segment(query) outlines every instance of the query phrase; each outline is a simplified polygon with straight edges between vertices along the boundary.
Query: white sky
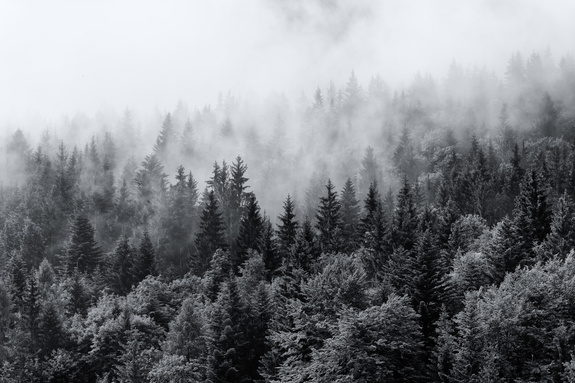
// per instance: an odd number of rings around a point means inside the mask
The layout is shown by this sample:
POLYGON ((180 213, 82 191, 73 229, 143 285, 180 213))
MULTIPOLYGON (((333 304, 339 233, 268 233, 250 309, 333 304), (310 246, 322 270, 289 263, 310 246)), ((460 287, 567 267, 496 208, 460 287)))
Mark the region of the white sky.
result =
POLYGON ((81 111, 91 114, 103 107, 172 110, 180 98, 192 107, 215 102, 219 91, 241 94, 255 92, 264 96, 273 91, 285 91, 290 97, 305 91, 310 97, 317 86, 325 88, 331 79, 341 86, 353 69, 364 86, 373 74, 378 73, 390 84, 399 84, 412 78, 416 71, 429 72, 440 78, 454 59, 464 65, 475 64, 502 72, 511 53, 518 50, 526 55, 549 46, 556 58, 575 49, 575 2, 567 0, 205 0, 168 0, 160 1, 126 0, 0 0, 0 118, 12 118, 33 112, 49 119, 81 111))

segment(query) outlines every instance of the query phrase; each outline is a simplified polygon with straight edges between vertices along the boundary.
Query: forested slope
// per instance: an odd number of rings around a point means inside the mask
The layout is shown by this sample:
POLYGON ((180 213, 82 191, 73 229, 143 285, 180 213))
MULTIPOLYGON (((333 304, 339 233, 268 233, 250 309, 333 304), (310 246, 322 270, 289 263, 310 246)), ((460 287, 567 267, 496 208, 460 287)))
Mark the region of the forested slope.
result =
POLYGON ((569 56, 556 61, 548 53, 512 56, 505 75, 453 64, 444 80, 418 74, 406 89, 392 90, 376 75, 364 90, 353 73, 341 90, 334 85, 292 102, 278 94, 261 103, 226 95, 215 106, 189 111, 182 102, 172 111, 142 122, 131 113, 66 118, 37 138, 23 126, 11 130, 2 148, 3 176, 0 192, 0 379, 4 382, 510 382, 575 382, 575 201, 575 63, 569 56))

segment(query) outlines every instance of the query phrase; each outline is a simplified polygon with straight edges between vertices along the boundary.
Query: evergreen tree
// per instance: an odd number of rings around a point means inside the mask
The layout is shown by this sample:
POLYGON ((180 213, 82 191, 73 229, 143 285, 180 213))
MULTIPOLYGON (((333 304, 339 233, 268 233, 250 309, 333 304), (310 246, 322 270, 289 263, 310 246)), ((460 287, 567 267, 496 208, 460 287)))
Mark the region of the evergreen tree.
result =
POLYGON ((289 194, 283 204, 283 214, 278 217, 280 221, 277 232, 278 239, 279 251, 282 257, 287 257, 291 248, 295 243, 299 224, 295 218, 295 205, 289 194))
POLYGON ((406 175, 404 178, 402 187, 399 192, 397 199, 397 204, 394 212, 392 232, 392 243, 394 248, 402 247, 407 251, 411 251, 414 246, 416 238, 416 233, 418 225, 418 220, 416 207, 414 197, 406 175))
POLYGON ((207 202, 200 219, 200 224, 199 231, 196 237, 195 242, 197 251, 196 258, 192 260, 193 268, 197 274, 202 275, 208 268, 212 256, 217 249, 226 249, 227 247, 224 235, 224 226, 221 213, 213 190, 209 192, 207 202))
POLYGON ((374 151, 372 147, 368 146, 365 151, 364 159, 363 157, 360 170, 359 181, 358 194, 363 196, 367 194, 371 184, 376 184, 380 181, 381 177, 381 170, 375 158, 374 151))
POLYGON ((245 356, 243 352, 246 344, 244 333, 247 329, 245 306, 240 296, 234 278, 224 283, 216 301, 209 323, 210 335, 208 342, 207 381, 211 382, 228 383, 242 382, 247 377, 244 370, 245 366, 242 363, 245 356))
POLYGON ((337 194, 331 181, 329 178, 326 186, 327 192, 327 196, 320 198, 320 203, 316 213, 316 226, 318 233, 319 242, 322 252, 327 253, 335 253, 341 250, 343 246, 341 238, 341 205, 337 198, 337 194))
POLYGON ((546 192, 540 184, 536 172, 531 170, 524 179, 521 185, 521 191, 519 196, 516 200, 516 206, 514 212, 513 223, 511 228, 514 239, 510 250, 512 262, 509 267, 513 268, 518 265, 531 264, 535 262, 534 246, 543 241, 550 231, 550 214, 548 209, 546 192))
POLYGON ((282 257, 279 250, 273 227, 268 217, 264 217, 263 223, 262 234, 259 245, 259 250, 262 256, 265 267, 268 273, 268 279, 271 280, 271 277, 277 274, 282 265, 282 257))
POLYGON ((230 244, 235 244, 236 239, 240 231, 241 221, 244 211, 250 203, 250 197, 245 190, 249 187, 245 184, 249 179, 245 175, 247 168, 242 159, 238 156, 232 165, 230 170, 229 199, 229 205, 225 220, 226 227, 228 228, 227 233, 228 239, 230 244))
POLYGON ((153 276, 157 275, 157 264, 155 250, 150 237, 149 232, 145 229, 141 239, 137 254, 137 258, 134 264, 134 273, 135 281, 139 282, 146 278, 149 275, 153 276))
POLYGON ((565 193, 559 199, 554 209, 550 227, 550 231, 548 235, 537 251, 539 259, 547 260, 557 255, 563 258, 572 250, 575 249, 575 207, 573 201, 569 195, 565 193))
POLYGON ((76 218, 72 228, 72 234, 70 243, 68 247, 64 261, 64 267, 70 275, 76 269, 80 272, 85 272, 89 273, 94 271, 101 263, 101 255, 100 248, 98 247, 94 238, 94 230, 88 218, 84 213, 80 213, 76 218))
POLYGON ((137 270, 135 266, 135 255, 136 251, 129 242, 128 238, 125 236, 118 241, 111 259, 109 272, 108 273, 108 283, 113 293, 123 296, 128 294, 136 282, 136 277, 135 273, 137 270))
POLYGON ((292 248, 287 264, 289 266, 301 269, 309 273, 313 271, 315 265, 321 253, 321 248, 318 242, 312 225, 308 218, 306 217, 301 227, 297 232, 295 244, 292 248))
POLYGON ((248 200, 245 212, 240 224, 239 233, 237 240, 237 248, 238 250, 236 259, 234 263, 236 268, 237 267, 241 266, 246 259, 247 251, 250 249, 256 250, 259 248, 259 244, 262 237, 263 225, 263 221, 260 212, 260 208, 254 195, 251 195, 248 200))
POLYGON ((61 317, 60 316, 57 305, 54 302, 50 301, 44 304, 41 310, 38 323, 38 346, 40 357, 47 357, 54 351, 65 345, 67 340, 61 317))
POLYGON ((359 213, 360 211, 359 202, 356 198, 355 189, 351 180, 348 178, 342 191, 340 200, 341 208, 341 214, 342 228, 341 233, 344 244, 345 251, 350 252, 356 250, 359 244, 359 213))
POLYGON ((171 186, 168 193, 166 214, 163 219, 163 225, 165 234, 161 248, 160 255, 163 270, 170 270, 177 275, 183 275, 187 270, 187 256, 191 252, 193 245, 193 235, 196 229, 197 221, 196 207, 198 194, 195 181, 191 175, 186 175, 183 166, 180 165, 177 170, 176 179, 176 184, 171 186))
POLYGON ((172 121, 171 115, 172 114, 168 113, 163 120, 161 130, 156 140, 154 147, 154 154, 163 159, 165 159, 165 157, 168 153, 168 150, 173 143, 174 129, 172 121))

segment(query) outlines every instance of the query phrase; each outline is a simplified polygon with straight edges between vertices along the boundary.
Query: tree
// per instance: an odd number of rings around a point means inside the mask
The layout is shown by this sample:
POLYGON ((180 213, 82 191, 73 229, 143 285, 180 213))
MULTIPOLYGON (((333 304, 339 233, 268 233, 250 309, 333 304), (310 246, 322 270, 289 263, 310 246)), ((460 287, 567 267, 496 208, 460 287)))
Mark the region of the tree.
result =
POLYGON ((241 221, 244 211, 250 203, 250 195, 245 190, 249 187, 245 184, 249 179, 245 175, 248 168, 239 155, 231 166, 230 175, 231 177, 229 187, 229 204, 227 214, 225 218, 225 222, 228 229, 227 232, 229 243, 233 245, 240 231, 241 221))
POLYGON ((178 314, 171 323, 163 348, 165 353, 171 355, 178 355, 183 357, 185 362, 194 362, 198 364, 202 363, 205 356, 206 348, 206 342, 205 325, 199 305, 191 298, 186 298, 182 304, 178 314))
POLYGON ((268 217, 264 217, 261 238, 259 244, 259 250, 262 256, 265 267, 268 273, 268 280, 271 280, 273 276, 277 274, 282 265, 282 260, 283 258, 278 249, 277 241, 273 227, 268 217))
POLYGON ((418 225, 418 217, 414 197, 407 176, 404 176, 403 184, 398 194, 396 207, 394 212, 392 230, 392 243, 394 248, 402 247, 409 252, 413 249, 415 243, 416 233, 418 225))
POLYGON ((163 218, 164 235, 163 244, 160 249, 159 254, 162 260, 161 265, 164 270, 169 270, 176 275, 184 275, 188 268, 187 258, 193 247, 193 235, 195 232, 197 224, 197 205, 198 194, 196 182, 191 174, 186 175, 183 166, 181 165, 177 168, 176 181, 176 185, 171 185, 167 195, 167 206, 166 213, 163 218))
POLYGON ((108 275, 108 284, 111 288, 113 293, 123 296, 128 294, 131 290, 137 279, 135 274, 137 270, 135 266, 136 258, 136 251, 130 243, 128 238, 124 235, 118 242, 111 258, 108 275))
MULTIPOLYGON (((543 241, 550 231, 550 216, 545 189, 541 186, 537 175, 534 171, 530 171, 521 184, 521 191, 519 196, 516 200, 516 206, 514 212, 512 230, 514 241, 510 250, 517 265, 528 265, 535 262, 535 256, 533 247, 543 241)), ((514 268, 512 263, 510 266, 514 268)))
POLYGON ((208 199, 205 207, 201 215, 199 231, 196 237, 195 241, 197 252, 192 262, 194 270, 198 275, 202 275, 207 269, 209 265, 211 257, 217 249, 226 249, 227 246, 224 235, 224 226, 221 213, 213 189, 208 194, 208 199))
POLYGON ((172 121, 171 115, 172 114, 168 113, 163 120, 161 129, 154 146, 154 154, 163 159, 165 159, 165 157, 168 153, 168 150, 173 143, 174 133, 174 129, 172 121))
POLYGON ((359 244, 359 211, 360 213, 359 201, 356 199, 354 186, 350 179, 348 178, 342 191, 340 199, 342 228, 341 233, 344 244, 345 251, 350 252, 356 250, 359 244))
POLYGON ((141 239, 138 251, 136 255, 136 260, 134 264, 134 273, 135 281, 139 283, 149 275, 153 276, 157 275, 157 263, 154 246, 153 245, 148 230, 145 229, 141 239))
POLYGON ((94 230, 88 218, 84 213, 80 213, 76 218, 73 225, 71 239, 65 257, 63 264, 67 273, 71 275, 75 269, 82 273, 92 273, 101 263, 101 252, 94 238, 94 230))
POLYGON ((381 177, 381 171, 380 167, 377 162, 374 155, 374 151, 372 147, 368 146, 365 151, 364 159, 362 159, 360 171, 358 190, 358 194, 362 196, 367 194, 371 184, 376 184, 380 181, 381 177))
POLYGON ((358 313, 347 311, 340 318, 334 336, 326 341, 325 345, 317 352, 311 365, 305 369, 304 374, 310 376, 310 381, 357 382, 414 382, 423 381, 423 371, 420 353, 421 341, 417 315, 408 304, 406 299, 391 295, 387 302, 379 306, 374 306, 358 313))
POLYGON ((337 198, 337 194, 331 181, 329 178, 326 186, 327 192, 326 196, 320 198, 320 203, 316 213, 316 227, 319 234, 318 237, 321 248, 323 253, 338 252, 342 246, 340 235, 341 235, 341 205, 337 198))
POLYGON ((557 255, 562 258, 566 257, 569 252, 575 248, 575 207, 572 199, 569 195, 565 193, 558 200, 554 209, 550 227, 550 232, 537 250, 538 258, 543 260, 547 260, 557 255))
POLYGON ((251 249, 257 250, 262 236, 263 226, 263 221, 260 212, 260 208, 254 195, 252 194, 248 200, 245 212, 240 224, 239 232, 236 246, 238 250, 235 265, 236 268, 242 265, 245 259, 248 250, 251 249))
POLYGON ((282 257, 287 257, 291 248, 295 243, 299 224, 295 218, 295 205, 289 194, 283 204, 283 214, 278 217, 279 219, 277 234, 279 242, 279 251, 282 257))
POLYGON ((231 383, 242 382, 246 376, 242 362, 245 357, 243 351, 245 344, 244 332, 247 328, 245 307, 240 296, 234 278, 223 284, 209 322, 210 335, 208 341, 207 378, 210 382, 231 383))

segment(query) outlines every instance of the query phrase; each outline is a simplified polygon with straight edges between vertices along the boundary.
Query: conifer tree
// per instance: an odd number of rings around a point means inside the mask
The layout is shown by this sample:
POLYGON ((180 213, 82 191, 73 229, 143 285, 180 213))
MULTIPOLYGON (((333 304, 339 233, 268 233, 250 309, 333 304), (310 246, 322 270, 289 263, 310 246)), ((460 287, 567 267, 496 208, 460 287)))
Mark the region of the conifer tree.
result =
POLYGON ((263 223, 258 203, 253 193, 248 200, 245 212, 243 216, 240 224, 236 248, 237 246, 237 255, 235 261, 234 260, 235 268, 241 266, 246 259, 245 258, 249 249, 257 250, 259 248, 259 244, 262 237, 263 223))
POLYGON ((244 350, 246 344, 244 332, 247 328, 245 306, 239 294, 235 280, 233 278, 223 284, 209 322, 210 335, 208 343, 207 378, 209 382, 230 383, 242 382, 245 377, 242 362, 245 357, 244 350))
POLYGON ((228 239, 231 244, 235 242, 240 230, 241 221, 244 211, 249 203, 250 198, 246 190, 249 187, 245 184, 249 179, 245 175, 248 167, 238 155, 230 170, 229 199, 229 204, 227 214, 225 218, 225 222, 228 229, 228 239))
POLYGON ((366 195, 368 192, 370 184, 376 184, 380 181, 381 175, 381 170, 375 158, 374 151, 372 147, 368 146, 365 151, 364 159, 362 159, 359 179, 358 192, 360 196, 366 195))
POLYGON ((153 276, 157 275, 157 262, 156 257, 155 250, 150 237, 149 233, 147 229, 145 229, 142 236, 134 264, 134 273, 135 281, 139 283, 149 275, 153 276))
POLYGON ((193 267, 198 275, 202 275, 207 269, 210 263, 212 256, 217 249, 226 249, 227 246, 224 235, 224 226, 221 213, 213 190, 208 193, 208 199, 200 219, 200 224, 199 231, 196 237, 195 242, 197 252, 195 257, 192 261, 193 267))
POLYGON ((569 252, 575 248, 575 207, 572 198, 565 192, 559 199, 554 209, 549 234, 538 250, 538 259, 547 260, 556 255, 562 258, 566 257, 569 252))
POLYGON ((413 248, 415 243, 418 224, 418 220, 416 207, 412 190, 408 181, 407 176, 404 177, 404 178, 402 187, 399 192, 397 199, 397 204, 394 212, 392 234, 392 242, 394 248, 402 247, 407 251, 411 251, 413 248))
POLYGON ((341 205, 337 198, 337 194, 331 181, 329 178, 326 186, 327 192, 326 196, 320 198, 320 204, 316 213, 316 226, 318 233, 319 242, 322 252, 327 253, 339 252, 343 246, 341 239, 341 205))
POLYGON ((549 232, 550 228, 550 215, 547 200, 546 192, 540 184, 538 177, 535 171, 530 171, 526 176, 521 184, 521 191, 519 196, 516 200, 516 206, 514 212, 513 223, 511 228, 514 239, 510 251, 511 255, 509 258, 514 261, 508 266, 513 268, 519 265, 528 265, 535 262, 534 246, 543 241, 549 232))
POLYGON ((278 217, 280 221, 277 232, 279 249, 282 257, 287 257, 291 248, 295 243, 299 225, 295 217, 295 205, 289 194, 283 204, 283 214, 278 217))
POLYGON ((137 269, 135 266, 135 255, 136 251, 129 242, 128 238, 124 235, 118 242, 114 251, 110 264, 110 269, 108 275, 109 285, 113 292, 121 296, 127 295, 131 290, 136 281, 136 277, 135 273, 137 269))
POLYGON ((80 272, 93 272, 101 262, 101 255, 100 248, 98 247, 94 238, 94 230, 88 218, 84 213, 80 213, 76 218, 72 228, 72 234, 70 244, 67 250, 64 265, 69 275, 76 269, 80 272))
POLYGON ((356 250, 359 244, 359 211, 360 213, 359 201, 357 200, 354 186, 350 179, 348 178, 342 191, 340 200, 341 208, 341 216, 342 224, 341 235, 344 242, 344 247, 345 251, 350 252, 356 250))
POLYGON ((312 272, 314 265, 317 261, 321 253, 321 249, 318 242, 311 223, 309 219, 306 217, 296 236, 295 244, 290 252, 290 258, 289 256, 288 266, 299 268, 309 273, 312 272))
POLYGON ((173 143, 174 129, 172 121, 171 115, 172 114, 168 113, 163 120, 161 130, 156 140, 154 147, 154 153, 158 156, 163 159, 168 154, 167 151, 169 147, 173 143))
POLYGON ((271 280, 271 277, 277 274, 282 265, 282 256, 279 251, 276 237, 271 223, 269 217, 264 217, 263 223, 262 234, 259 245, 259 250, 262 256, 265 267, 268 273, 268 279, 271 280))

